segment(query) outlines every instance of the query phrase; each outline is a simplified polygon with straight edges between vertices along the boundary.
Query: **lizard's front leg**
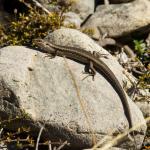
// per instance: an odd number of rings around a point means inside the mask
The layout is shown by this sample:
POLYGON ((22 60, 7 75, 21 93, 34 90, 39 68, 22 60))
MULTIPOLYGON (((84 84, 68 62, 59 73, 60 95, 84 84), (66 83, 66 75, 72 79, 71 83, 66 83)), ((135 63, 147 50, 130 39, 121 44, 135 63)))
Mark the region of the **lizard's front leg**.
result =
POLYGON ((89 61, 89 64, 85 66, 84 72, 82 73, 87 74, 89 75, 87 76, 83 79, 83 80, 89 76, 92 76, 93 82, 94 80, 94 76, 96 75, 96 71, 93 65, 93 62, 91 61, 89 61))
POLYGON ((54 53, 47 53, 45 57, 47 57, 51 59, 55 58, 57 55, 57 51, 56 49, 54 53))

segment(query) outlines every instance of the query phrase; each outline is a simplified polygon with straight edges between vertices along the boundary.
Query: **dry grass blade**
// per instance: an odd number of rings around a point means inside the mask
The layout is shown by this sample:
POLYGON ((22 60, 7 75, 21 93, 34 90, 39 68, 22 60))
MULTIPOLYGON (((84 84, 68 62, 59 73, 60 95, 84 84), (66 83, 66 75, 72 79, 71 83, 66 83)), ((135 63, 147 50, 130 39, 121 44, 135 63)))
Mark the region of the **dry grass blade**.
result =
POLYGON ((145 121, 147 122, 150 121, 150 117, 148 117, 145 119, 146 120, 142 122, 138 124, 132 128, 125 132, 121 134, 120 134, 115 138, 105 144, 100 148, 97 148, 100 146, 101 142, 102 141, 98 142, 96 145, 95 144, 93 148, 87 150, 107 150, 114 146, 115 144, 126 136, 131 132, 138 128, 144 124, 145 124, 145 121))
POLYGON ((3 128, 1 128, 0 131, 0 139, 3 131, 3 128))
POLYGON ((31 0, 35 3, 35 5, 44 11, 45 13, 50 14, 51 12, 43 6, 42 5, 42 4, 35 0, 31 0))
POLYGON ((71 76, 71 78, 73 82, 73 84, 75 88, 79 102, 84 115, 86 119, 86 121, 89 127, 90 132, 91 131, 93 143, 96 144, 96 138, 93 131, 90 121, 89 117, 86 110, 85 109, 84 103, 83 100, 80 95, 80 91, 76 82, 74 75, 69 66, 65 57, 63 57, 65 62, 65 64, 68 69, 69 73, 71 76))
POLYGON ((49 140, 48 145, 48 150, 52 150, 51 140, 50 142, 49 140))
POLYGON ((60 145, 56 150, 60 150, 66 145, 68 145, 68 142, 66 141, 60 145))

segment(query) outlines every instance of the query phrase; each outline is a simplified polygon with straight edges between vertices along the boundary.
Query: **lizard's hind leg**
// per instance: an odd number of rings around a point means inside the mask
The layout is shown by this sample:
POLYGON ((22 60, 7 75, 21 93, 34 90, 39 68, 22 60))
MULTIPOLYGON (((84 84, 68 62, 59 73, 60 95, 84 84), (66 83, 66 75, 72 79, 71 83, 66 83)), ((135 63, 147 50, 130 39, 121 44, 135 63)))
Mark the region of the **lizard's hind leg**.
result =
POLYGON ((57 55, 57 50, 55 50, 55 53, 47 53, 44 58, 47 57, 51 59, 55 58, 57 55))
POLYGON ((47 57, 51 59, 55 58, 56 56, 52 54, 47 54, 43 57, 46 58, 47 57))

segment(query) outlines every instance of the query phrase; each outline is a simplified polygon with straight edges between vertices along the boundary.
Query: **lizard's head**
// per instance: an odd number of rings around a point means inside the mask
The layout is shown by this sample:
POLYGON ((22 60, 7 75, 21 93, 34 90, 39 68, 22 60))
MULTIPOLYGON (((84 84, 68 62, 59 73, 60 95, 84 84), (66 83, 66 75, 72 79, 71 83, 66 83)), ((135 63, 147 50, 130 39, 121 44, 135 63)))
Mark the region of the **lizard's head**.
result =
POLYGON ((43 39, 33 39, 33 43, 43 50, 43 51, 48 52, 54 53, 56 51, 51 47, 51 43, 43 39))
POLYGON ((36 45, 40 47, 44 45, 43 44, 44 40, 42 39, 33 39, 32 42, 36 45))

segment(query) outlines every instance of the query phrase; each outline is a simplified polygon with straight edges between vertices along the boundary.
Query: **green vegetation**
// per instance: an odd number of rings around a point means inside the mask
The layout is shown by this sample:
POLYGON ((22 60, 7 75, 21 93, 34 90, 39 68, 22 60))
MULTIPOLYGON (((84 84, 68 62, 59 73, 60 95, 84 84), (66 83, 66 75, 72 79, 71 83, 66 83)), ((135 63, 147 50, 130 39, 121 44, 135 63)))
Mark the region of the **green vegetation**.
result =
POLYGON ((5 34, 5 30, 3 26, 1 24, 0 26, 0 46, 1 48, 4 44, 5 46, 5 42, 7 39, 7 35, 5 34))
POLYGON ((82 32, 90 36, 92 36, 94 33, 95 32, 94 29, 86 28, 82 30, 82 32))
POLYGON ((133 41, 135 46, 134 47, 135 50, 140 57, 144 54, 146 49, 146 45, 143 40, 135 40, 133 41))
POLYGON ((140 76, 139 80, 138 84, 139 82, 140 87, 142 87, 144 89, 150 89, 150 72, 148 71, 145 73, 141 76, 140 76))
MULTIPOLYGON (((24 2, 27 7, 28 5, 29 10, 27 14, 23 13, 24 14, 19 13, 18 15, 17 10, 14 10, 15 15, 15 19, 9 23, 6 27, 1 25, 0 28, 0 47, 6 46, 9 45, 27 45, 31 46, 32 44, 32 39, 37 38, 43 38, 48 35, 48 32, 53 31, 60 28, 61 26, 65 26, 63 24, 64 18, 63 13, 69 11, 74 1, 66 2, 62 3, 56 1, 58 0, 52 0, 49 5, 53 7, 59 7, 60 12, 52 12, 48 14, 44 12, 30 6, 31 5, 26 3, 22 0, 20 0, 23 4, 24 2)), ((94 32, 92 29, 85 29, 81 32, 88 34, 89 36, 93 35, 93 31, 94 32)), ((77 29, 75 28, 77 27, 73 24, 69 24, 65 27, 77 29)))
POLYGON ((143 64, 147 63, 149 58, 150 53, 150 49, 146 46, 146 42, 145 44, 144 40, 136 40, 132 41, 134 42, 134 49, 137 54, 138 57, 141 61, 142 59, 143 64))
POLYGON ((30 13, 27 15, 23 14, 19 14, 18 20, 11 22, 8 28, 1 27, 0 30, 0 44, 9 45, 31 45, 32 39, 37 38, 41 38, 45 37, 48 33, 46 33, 50 30, 52 30, 60 28, 62 20, 61 20, 60 16, 56 13, 50 14, 52 15, 44 14, 40 14, 38 11, 34 10, 30 10, 30 13))
MULTIPOLYGON (((31 45, 32 41, 32 39, 37 38, 44 38, 47 34, 48 36, 48 32, 51 31, 58 29, 62 26, 63 26, 63 19, 64 21, 63 13, 69 10, 71 4, 66 4, 62 5, 59 7, 60 11, 58 12, 52 12, 48 14, 42 12, 26 4, 29 8, 29 13, 25 14, 21 14, 21 13, 14 15, 16 16, 15 20, 9 23, 6 27, 0 26, 0 47, 7 45, 31 45)), ((52 6, 57 5, 57 1, 55 0, 54 0, 49 4, 52 6)))
POLYGON ((147 69, 147 71, 141 76, 139 78, 138 84, 140 88, 145 89, 150 89, 150 64, 149 60, 150 54, 150 49, 147 47, 145 42, 143 41, 145 40, 136 40, 132 41, 134 42, 134 48, 135 52, 137 55, 137 59, 140 59, 144 65, 147 69))

